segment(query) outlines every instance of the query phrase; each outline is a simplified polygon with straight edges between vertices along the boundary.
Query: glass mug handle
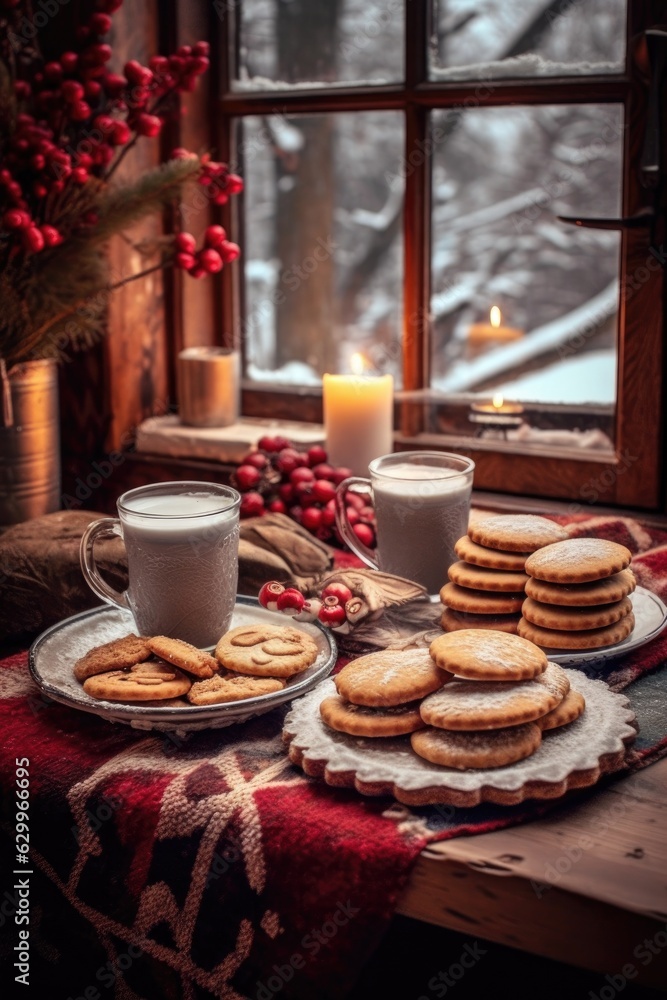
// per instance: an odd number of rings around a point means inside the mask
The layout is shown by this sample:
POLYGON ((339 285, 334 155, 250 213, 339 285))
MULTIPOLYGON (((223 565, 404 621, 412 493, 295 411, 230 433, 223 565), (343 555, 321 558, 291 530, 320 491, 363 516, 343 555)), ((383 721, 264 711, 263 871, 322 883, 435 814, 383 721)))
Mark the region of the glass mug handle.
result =
POLYGON ((104 534, 108 537, 117 536, 122 538, 120 522, 117 518, 103 518, 93 522, 87 527, 82 536, 80 546, 80 561, 82 572, 86 582, 93 592, 105 602, 129 610, 130 608, 126 592, 119 592, 115 590, 106 583, 99 574, 94 555, 94 544, 98 537, 104 534))
POLYGON ((335 502, 336 523, 343 540, 356 555, 371 568, 378 569, 378 563, 374 551, 361 542, 353 530, 348 518, 345 500, 345 495, 351 485, 363 484, 368 493, 372 496, 372 486, 370 480, 359 477, 349 477, 339 484, 336 491, 335 502))

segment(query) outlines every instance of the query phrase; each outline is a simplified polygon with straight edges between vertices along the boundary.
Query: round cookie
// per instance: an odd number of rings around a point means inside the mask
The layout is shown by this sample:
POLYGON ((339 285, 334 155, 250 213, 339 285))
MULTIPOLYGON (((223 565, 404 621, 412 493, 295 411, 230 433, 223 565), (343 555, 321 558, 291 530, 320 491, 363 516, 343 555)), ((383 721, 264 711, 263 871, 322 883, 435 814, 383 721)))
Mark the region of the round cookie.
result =
POLYGON ((636 581, 632 570, 627 568, 609 577, 594 581, 577 584, 566 584, 550 583, 529 577, 525 587, 526 594, 535 600, 547 604, 580 607, 614 603, 633 593, 636 587, 636 581))
POLYGON ((463 588, 451 582, 444 585, 440 591, 440 599, 443 604, 452 609, 466 613, 493 614, 511 614, 519 612, 525 598, 524 593, 491 593, 483 591, 463 588))
POLYGON ((570 631, 588 630, 606 626, 619 621, 632 611, 632 602, 627 597, 617 603, 578 608, 544 604, 527 597, 522 607, 523 617, 532 624, 545 628, 570 631))
POLYGON ((411 744, 415 753, 433 763, 457 769, 478 768, 486 769, 507 765, 526 758, 537 750, 541 742, 541 730, 533 721, 526 724, 483 732, 454 732, 429 728, 414 733, 411 737, 411 744))
POLYGON ((329 727, 350 735, 372 737, 391 737, 411 733, 424 727, 424 723, 420 716, 418 703, 379 708, 355 705, 347 702, 337 694, 324 699, 320 705, 320 713, 323 720, 329 727))
POLYGON ((632 557, 631 552, 624 546, 606 539, 584 537, 568 540, 547 546, 532 554, 526 563, 526 571, 530 576, 552 583, 582 583, 606 578, 623 570, 629 565, 632 557))
POLYGON ((426 648, 398 650, 383 650, 364 655, 346 665, 334 678, 337 691, 346 701, 359 705, 373 707, 384 707, 401 705, 420 699, 442 687, 451 677, 437 667, 431 658, 426 648))
POLYGON ((221 665, 234 672, 261 677, 289 677, 304 670, 315 662, 318 654, 318 648, 313 638, 305 632, 290 626, 280 626, 263 624, 238 626, 227 633, 219 640, 215 650, 215 657, 221 665))
POLYGON ((206 705, 233 702, 277 692, 285 688, 285 680, 276 678, 249 676, 229 673, 225 674, 219 673, 209 678, 195 681, 187 695, 188 701, 195 705, 206 705))
POLYGON ((543 732, 561 727, 574 721, 582 715, 585 709, 585 699, 581 693, 571 688, 563 700, 555 709, 543 716, 535 720, 537 724, 543 732))
POLYGON ((448 730, 474 730, 501 729, 532 721, 552 710, 565 696, 570 686, 566 675, 556 664, 548 663, 546 670, 535 678, 517 683, 455 680, 446 685, 443 689, 425 698, 421 705, 420 712, 423 719, 429 725, 448 730))
POLYGON ((600 628, 578 631, 568 631, 543 628, 526 621, 522 616, 518 625, 518 634, 545 649, 582 650, 594 649, 617 644, 629 636, 634 628, 635 622, 635 615, 631 612, 614 624, 600 628))
POLYGON ((494 592, 517 592, 523 590, 529 577, 521 571, 510 571, 496 570, 460 561, 450 565, 448 572, 449 580, 453 583, 465 588, 494 592))
POLYGON ((541 547, 569 538, 567 531, 553 521, 540 516, 525 514, 511 515, 499 515, 484 519, 469 527, 469 537, 475 542, 483 546, 506 551, 533 552, 541 547))
POLYGON ((498 570, 517 571, 522 571, 530 553, 508 552, 481 546, 474 542, 466 534, 455 543, 455 552, 459 559, 467 563, 498 570))
POLYGON ((218 664, 214 657, 183 640, 164 636, 156 636, 146 640, 149 649, 158 656, 170 663, 199 678, 211 678, 218 668, 218 664))
POLYGON ((511 634, 517 634, 517 630, 520 614, 491 615, 475 614, 469 614, 445 608, 442 613, 440 621, 443 629, 447 632, 452 632, 462 629, 491 629, 511 634))
POLYGON ((151 650, 147 644, 147 640, 132 633, 126 636, 111 641, 96 647, 90 650, 74 663, 74 674, 77 679, 82 682, 89 677, 115 670, 126 668, 147 660, 152 656, 151 650))
POLYGON ((453 632, 436 638, 430 645, 429 652, 438 667, 445 669, 460 678, 484 681, 517 681, 531 679, 543 673, 547 666, 547 658, 543 651, 533 644, 517 636, 498 631, 469 629, 453 632))
POLYGON ((100 700, 129 702, 138 701, 150 701, 177 698, 189 691, 192 681, 175 666, 159 661, 140 662, 125 670, 116 670, 90 677, 85 680, 83 686, 85 692, 92 697, 100 700))

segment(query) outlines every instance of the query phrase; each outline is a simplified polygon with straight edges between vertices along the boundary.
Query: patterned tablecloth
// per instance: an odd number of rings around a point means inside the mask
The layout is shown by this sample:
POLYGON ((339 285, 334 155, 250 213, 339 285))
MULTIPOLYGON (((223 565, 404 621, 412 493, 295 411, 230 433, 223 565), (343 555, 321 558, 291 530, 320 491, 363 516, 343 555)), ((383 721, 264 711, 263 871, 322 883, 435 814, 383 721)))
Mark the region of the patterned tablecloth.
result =
MULTIPOLYGON (((191 735, 185 740, 142 734, 46 700, 30 681, 25 650, 0 661, 0 772, 5 804, 1 835, 11 851, 4 871, 6 890, 0 909, 4 957, 12 953, 20 929, 29 928, 30 982, 52 1000, 83 997, 87 1000, 185 999, 343 998, 380 939, 420 850, 431 840, 486 831, 524 821, 560 806, 556 803, 501 807, 408 809, 387 799, 369 799, 310 780, 289 762, 280 736, 285 708, 235 727, 191 735), (13 830, 15 771, 22 757, 29 760, 29 864, 20 861, 13 830), (30 924, 16 924, 29 899, 30 924)), ((640 723, 640 735, 627 757, 627 769, 642 767, 667 753, 667 671, 661 670, 667 653, 667 635, 605 668, 602 674, 616 690, 626 688, 640 723)), ((633 565, 639 583, 667 599, 667 535, 626 518, 569 518, 573 535, 599 535, 622 542, 635 553, 633 565)))

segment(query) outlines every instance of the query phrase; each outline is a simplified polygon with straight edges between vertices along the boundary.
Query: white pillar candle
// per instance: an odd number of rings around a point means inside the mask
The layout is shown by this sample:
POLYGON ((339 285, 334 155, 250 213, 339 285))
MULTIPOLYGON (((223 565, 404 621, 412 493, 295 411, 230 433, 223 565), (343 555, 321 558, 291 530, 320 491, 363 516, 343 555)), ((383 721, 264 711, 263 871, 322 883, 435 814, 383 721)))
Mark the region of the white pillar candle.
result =
POLYGON ((331 464, 350 468, 355 475, 367 475, 369 463, 374 459, 393 452, 393 378, 390 374, 377 377, 358 375, 344 375, 324 374, 323 379, 323 403, 326 446, 331 464))

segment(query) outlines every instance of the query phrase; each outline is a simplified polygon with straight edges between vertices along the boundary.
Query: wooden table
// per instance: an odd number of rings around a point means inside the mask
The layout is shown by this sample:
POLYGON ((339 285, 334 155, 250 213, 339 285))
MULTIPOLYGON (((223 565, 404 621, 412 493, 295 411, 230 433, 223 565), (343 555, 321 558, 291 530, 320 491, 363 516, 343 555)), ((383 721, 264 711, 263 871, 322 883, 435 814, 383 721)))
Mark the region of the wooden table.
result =
MULTIPOLYGON (((397 910, 401 914, 602 973, 667 991, 667 758, 601 790, 599 794, 548 817, 512 828, 433 844, 422 853, 397 910)), ((610 982, 601 976, 601 988, 610 982)))

